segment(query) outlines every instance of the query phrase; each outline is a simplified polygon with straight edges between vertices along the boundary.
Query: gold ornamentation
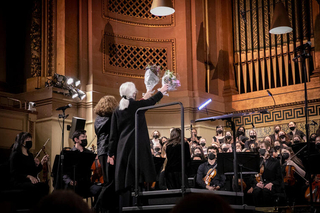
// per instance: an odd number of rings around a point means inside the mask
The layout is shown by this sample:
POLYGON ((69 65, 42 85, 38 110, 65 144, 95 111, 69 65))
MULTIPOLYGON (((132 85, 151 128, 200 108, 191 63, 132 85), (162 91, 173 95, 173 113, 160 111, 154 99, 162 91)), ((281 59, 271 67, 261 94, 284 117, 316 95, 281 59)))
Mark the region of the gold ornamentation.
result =
POLYGON ((167 16, 155 16, 150 13, 151 3, 152 5, 152 0, 138 0, 140 1, 132 0, 123 0, 119 1, 115 0, 102 0, 102 14, 103 18, 110 20, 119 22, 131 25, 135 25, 149 27, 169 27, 174 25, 174 14, 167 16))
POLYGON ((36 77, 41 76, 41 40, 42 42, 41 35, 41 27, 42 7, 42 1, 40 0, 34 0, 33 3, 32 15, 31 30, 30 34, 31 42, 31 75, 32 77, 36 77))
POLYGON ((175 58, 175 39, 153 39, 136 37, 132 37, 107 33, 105 32, 103 42, 104 40, 103 49, 103 71, 108 74, 133 78, 144 78, 144 74, 145 68, 148 64, 156 64, 161 66, 164 70, 169 69, 176 73, 175 58), (159 42, 162 45, 159 48, 159 42), (133 46, 132 43, 138 44, 133 46), (149 46, 153 44, 153 48, 149 46), (134 71, 134 73, 130 72, 134 71))

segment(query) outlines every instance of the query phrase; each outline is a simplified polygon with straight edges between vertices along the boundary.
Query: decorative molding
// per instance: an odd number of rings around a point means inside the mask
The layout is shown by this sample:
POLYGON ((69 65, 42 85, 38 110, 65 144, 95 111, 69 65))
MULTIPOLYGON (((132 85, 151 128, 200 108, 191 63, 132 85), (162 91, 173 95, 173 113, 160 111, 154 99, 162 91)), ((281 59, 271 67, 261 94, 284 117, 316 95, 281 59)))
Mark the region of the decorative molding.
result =
POLYGON ((47 76, 52 76, 55 72, 54 73, 55 65, 54 67, 55 63, 54 44, 54 10, 55 6, 54 4, 54 0, 48 0, 47 3, 47 72, 47 76))
POLYGON ((40 0, 33 0, 32 18, 31 25, 31 30, 30 34, 31 42, 31 76, 33 77, 37 77, 41 76, 41 54, 42 49, 41 45, 42 41, 41 35, 42 23, 42 1, 40 0))
MULTIPOLYGON (((148 11, 151 6, 152 0, 146 0, 140 1, 132 0, 128 0, 124 2, 120 2, 115 0, 102 0, 102 17, 108 20, 114 21, 130 25, 138 26, 151 27, 169 27, 174 26, 174 14, 167 16, 160 17, 154 16, 148 11), (111 4, 112 7, 108 6, 111 4), (138 12, 142 11, 142 13, 138 12), (137 10, 134 9, 137 8, 137 10)), ((173 3, 174 5, 174 0, 173 3)))
MULTIPOLYGON (((150 52, 155 51, 164 51, 165 49, 165 54, 162 53, 157 55, 153 55, 153 57, 157 57, 157 59, 150 59, 161 65, 167 65, 163 68, 171 69, 176 74, 176 65, 175 54, 176 50, 175 43, 175 39, 155 39, 138 37, 134 37, 109 33, 103 33, 103 72, 113 75, 124 77, 143 79, 145 66, 141 69, 141 65, 130 64, 129 69, 126 65, 110 66, 110 44, 128 49, 129 47, 133 53, 127 52, 130 50, 122 51, 127 56, 123 56, 120 54, 116 55, 117 58, 123 57, 120 59, 126 61, 125 57, 130 57, 129 60, 133 57, 134 58, 137 53, 136 49, 143 49, 150 50, 144 54, 148 56, 142 55, 139 56, 144 57, 143 63, 147 63, 145 62, 148 61, 147 57, 151 57, 150 52), (150 44, 146 45, 148 42, 152 42, 154 45, 150 48, 150 44), (128 73, 128 70, 133 70, 137 73, 128 73), (170 62, 169 58, 171 59, 171 64, 170 62), (136 45, 131 45, 135 43, 136 45), (171 51, 167 50, 171 49, 171 51)), ((141 51, 138 53, 143 54, 141 51)))
MULTIPOLYGON (((257 114, 245 116, 234 118, 234 121, 237 126, 244 125, 251 125, 251 123, 256 124, 265 124, 275 122, 287 121, 300 119, 305 117, 303 102, 302 100, 301 102, 297 102, 280 105, 276 105, 278 106, 268 114, 257 114), (292 106, 296 106, 297 107, 292 107, 292 106)), ((320 99, 316 99, 312 100, 309 100, 308 103, 312 103, 314 104, 308 106, 308 110, 310 118, 311 117, 316 116, 320 116, 320 99)), ((257 109, 253 109, 246 111, 254 111, 263 109, 264 108, 261 108, 257 109)), ((244 111, 238 111, 237 113, 246 112, 244 111)), ((270 107, 269 105, 268 109, 272 108, 272 106, 270 107)))

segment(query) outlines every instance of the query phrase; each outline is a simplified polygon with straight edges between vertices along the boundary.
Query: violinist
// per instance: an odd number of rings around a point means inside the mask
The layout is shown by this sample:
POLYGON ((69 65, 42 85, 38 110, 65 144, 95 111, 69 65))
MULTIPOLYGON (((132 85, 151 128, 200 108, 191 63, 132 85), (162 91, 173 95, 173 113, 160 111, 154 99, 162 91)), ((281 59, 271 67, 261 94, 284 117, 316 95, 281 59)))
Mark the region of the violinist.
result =
POLYGON ((306 191, 302 189, 306 181, 304 177, 305 177, 306 173, 304 170, 304 167, 301 160, 296 156, 295 156, 293 151, 291 147, 285 147, 281 150, 282 160, 282 172, 284 179, 284 184, 287 197, 289 201, 290 202, 301 203, 304 199, 304 191, 306 191))
POLYGON ((196 181, 199 187, 201 188, 205 188, 209 190, 219 190, 224 186, 226 179, 225 175, 222 175, 218 174, 217 169, 217 154, 219 153, 219 149, 217 147, 211 146, 207 149, 208 155, 208 161, 200 165, 197 172, 196 181))
POLYGON ((30 152, 32 145, 32 137, 30 133, 26 132, 22 132, 17 135, 12 151, 10 158, 10 168, 11 182, 15 189, 20 189, 30 192, 30 204, 33 205, 39 201, 43 197, 49 193, 49 187, 47 183, 41 182, 36 178, 38 173, 43 169, 42 165, 47 161, 49 156, 47 155, 44 156, 41 161, 33 156, 30 152))
POLYGON ((253 188, 248 190, 248 193, 252 192, 253 201, 256 206, 270 206, 273 204, 272 195, 281 191, 282 178, 281 173, 280 162, 276 159, 270 156, 269 152, 270 150, 270 143, 265 141, 261 142, 259 151, 260 155, 260 159, 261 163, 260 164, 263 168, 262 172, 260 169, 261 177, 260 179, 253 188))

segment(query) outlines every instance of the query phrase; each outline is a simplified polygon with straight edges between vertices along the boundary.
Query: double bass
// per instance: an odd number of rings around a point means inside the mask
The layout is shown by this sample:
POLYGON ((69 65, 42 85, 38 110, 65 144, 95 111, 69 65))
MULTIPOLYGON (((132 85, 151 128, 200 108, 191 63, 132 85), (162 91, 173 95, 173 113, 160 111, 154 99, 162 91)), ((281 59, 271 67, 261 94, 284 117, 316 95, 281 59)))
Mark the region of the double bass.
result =
MULTIPOLYGON (((318 174, 317 176, 316 174, 315 180, 313 182, 311 187, 312 189, 313 202, 320 202, 320 174, 318 174)), ((305 197, 310 203, 310 187, 308 187, 305 193, 305 197)))

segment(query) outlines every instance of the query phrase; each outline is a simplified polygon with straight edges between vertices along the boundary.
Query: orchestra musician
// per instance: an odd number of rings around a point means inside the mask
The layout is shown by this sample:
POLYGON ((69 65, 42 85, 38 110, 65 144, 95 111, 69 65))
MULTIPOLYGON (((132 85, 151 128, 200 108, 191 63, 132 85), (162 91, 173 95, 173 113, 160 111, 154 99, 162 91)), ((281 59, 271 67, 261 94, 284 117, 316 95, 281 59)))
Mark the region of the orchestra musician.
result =
POLYGON ((289 122, 288 126, 291 131, 288 134, 289 138, 292 140, 294 139, 292 138, 296 135, 297 135, 302 139, 305 141, 306 141, 306 135, 300 130, 296 128, 296 122, 292 121, 290 122, 289 122))
POLYGON ((260 155, 261 167, 264 167, 263 172, 261 171, 259 182, 257 180, 256 186, 248 190, 248 193, 252 193, 253 201, 256 206, 272 206, 273 202, 272 198, 273 194, 281 192, 282 184, 282 180, 280 162, 276 159, 270 156, 269 152, 270 148, 270 143, 263 141, 260 145, 260 149, 259 151, 260 155))
POLYGON ((291 147, 285 147, 281 149, 282 161, 282 172, 284 179, 284 184, 287 197, 290 203, 302 203, 304 200, 305 183, 308 181, 305 178, 306 172, 304 171, 304 167, 301 160, 295 155, 291 147))
MULTIPOLYGON (((93 184, 90 179, 91 177, 91 172, 84 174, 81 177, 77 176, 77 181, 76 181, 71 178, 73 175, 73 171, 69 171, 64 174, 63 175, 63 180, 65 185, 64 188, 67 189, 74 189, 77 194, 83 197, 85 197, 89 195, 93 195, 96 199, 97 198, 100 192, 102 187, 97 185, 93 184)), ((86 148, 87 144, 87 138, 86 131, 84 130, 76 130, 73 134, 72 138, 74 142, 74 147, 72 147, 71 151, 75 152, 86 153, 92 153, 91 151, 86 148)))
POLYGON ((275 125, 274 128, 274 134, 271 134, 270 137, 272 141, 279 141, 280 140, 279 135, 280 130, 281 132, 281 126, 279 125, 275 125))
POLYGON ((219 190, 224 186, 226 179, 225 175, 219 174, 218 175, 217 168, 217 156, 219 152, 218 148, 214 146, 210 146, 207 150, 208 154, 208 161, 200 165, 197 172, 196 181, 199 187, 210 190, 219 190))
POLYGON ((22 132, 17 135, 10 158, 10 169, 11 183, 15 189, 20 189, 30 192, 30 205, 34 205, 36 203, 49 192, 49 187, 47 183, 41 181, 37 178, 37 174, 43 169, 42 165, 48 161, 48 155, 44 156, 40 162, 39 159, 33 157, 33 154, 29 152, 33 144, 32 141, 32 135, 28 132, 22 132))

